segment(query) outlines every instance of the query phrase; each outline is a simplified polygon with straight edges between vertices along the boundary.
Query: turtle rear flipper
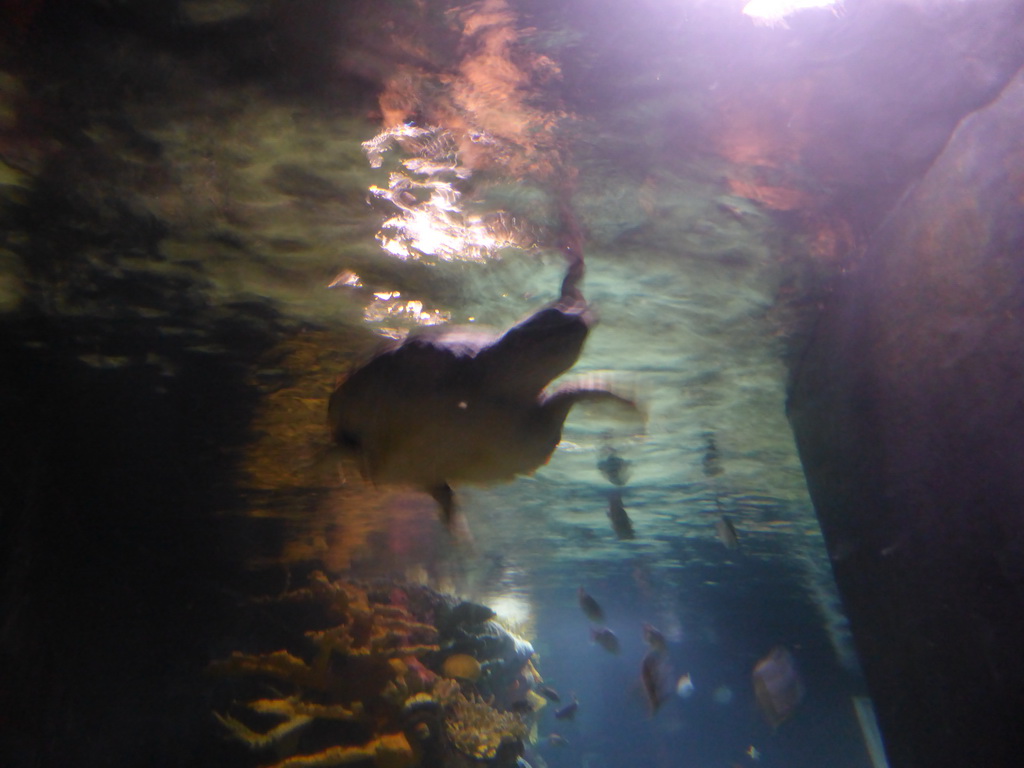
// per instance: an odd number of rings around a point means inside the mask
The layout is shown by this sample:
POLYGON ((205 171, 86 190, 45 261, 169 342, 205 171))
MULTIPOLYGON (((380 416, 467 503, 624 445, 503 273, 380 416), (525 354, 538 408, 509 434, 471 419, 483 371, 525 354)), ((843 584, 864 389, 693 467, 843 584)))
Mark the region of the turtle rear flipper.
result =
POLYGON ((467 548, 467 554, 479 554, 476 549, 475 540, 465 515, 456 515, 456 509, 453 490, 446 482, 427 490, 440 506, 440 516, 446 530, 451 536, 454 543, 460 547, 467 548))

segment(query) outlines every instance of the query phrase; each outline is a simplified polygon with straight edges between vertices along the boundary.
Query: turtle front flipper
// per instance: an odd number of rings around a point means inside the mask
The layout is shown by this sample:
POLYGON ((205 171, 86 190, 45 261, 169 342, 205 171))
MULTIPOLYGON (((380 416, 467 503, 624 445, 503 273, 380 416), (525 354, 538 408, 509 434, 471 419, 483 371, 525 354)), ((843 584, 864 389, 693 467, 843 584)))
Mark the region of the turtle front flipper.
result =
POLYGON ((564 384, 549 394, 541 402, 540 411, 542 421, 547 428, 552 430, 557 429, 558 440, 564 422, 573 406, 582 403, 595 403, 608 402, 617 404, 623 407, 623 417, 638 420, 641 424, 646 420, 644 411, 634 398, 613 391, 605 387, 580 384, 564 384))

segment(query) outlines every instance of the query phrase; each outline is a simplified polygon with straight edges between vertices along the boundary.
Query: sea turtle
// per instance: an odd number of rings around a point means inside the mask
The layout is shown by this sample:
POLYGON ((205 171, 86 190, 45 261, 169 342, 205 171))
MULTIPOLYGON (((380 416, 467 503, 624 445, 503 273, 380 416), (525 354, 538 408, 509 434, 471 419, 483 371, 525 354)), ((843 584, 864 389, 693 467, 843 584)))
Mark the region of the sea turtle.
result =
POLYGON ((454 509, 451 483, 499 483, 533 471, 547 462, 561 438, 562 426, 573 404, 588 400, 614 400, 636 409, 631 400, 600 385, 564 385, 545 392, 551 381, 575 365, 594 319, 585 302, 571 291, 563 291, 563 299, 538 311, 500 335, 473 327, 439 327, 423 329, 380 353, 339 383, 329 400, 328 418, 333 438, 342 449, 357 456, 363 476, 374 483, 401 483, 425 490, 440 504, 443 521, 450 525, 454 509))

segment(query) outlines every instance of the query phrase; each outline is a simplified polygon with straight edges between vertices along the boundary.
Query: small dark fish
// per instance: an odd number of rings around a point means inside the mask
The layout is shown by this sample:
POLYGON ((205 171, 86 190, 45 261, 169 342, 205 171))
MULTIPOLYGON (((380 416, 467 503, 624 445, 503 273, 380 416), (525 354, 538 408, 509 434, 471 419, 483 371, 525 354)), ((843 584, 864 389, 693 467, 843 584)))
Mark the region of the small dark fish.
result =
POLYGON ((598 462, 597 467, 601 473, 608 481, 617 486, 621 486, 625 485, 629 478, 630 472, 630 462, 622 458, 612 448, 606 448, 604 457, 598 462))
POLYGON ((618 539, 622 540, 634 538, 634 530, 630 519, 623 505, 621 493, 616 490, 609 493, 609 505, 607 514, 612 524, 613 529, 618 539))
POLYGON ((548 742, 553 746, 561 747, 569 745, 568 739, 556 733, 553 733, 548 736, 548 742))
POLYGON ((609 652, 615 654, 620 653, 621 647, 617 637, 609 628, 602 628, 599 630, 591 630, 591 639, 609 652))
POLYGON ((707 441, 704 445, 704 458, 703 462, 704 468, 704 477, 713 477, 722 474, 723 471, 721 462, 722 458, 718 451, 718 446, 715 442, 715 435, 707 435, 707 441))
POLYGON ((648 623, 643 623, 643 634, 645 642, 654 650, 660 652, 664 652, 667 648, 667 642, 663 633, 655 627, 648 623))
POLYGON ((550 686, 542 685, 537 688, 538 692, 547 699, 555 703, 559 703, 561 700, 559 694, 552 688, 550 686))
POLYGON ((650 650, 645 656, 641 665, 641 680, 652 714, 656 713, 667 698, 672 687, 672 675, 670 667, 663 653, 656 650, 650 650))
POLYGON ((738 549, 739 544, 736 530, 732 522, 724 514, 719 517, 715 524, 716 533, 719 539, 727 549, 732 550, 738 549))
POLYGON ((604 614, 602 609, 595 599, 586 592, 582 586, 578 589, 578 599, 580 607, 584 613, 591 621, 600 622, 604 620, 604 614))
POLYGON ((804 696, 804 688, 791 654, 784 646, 776 646, 755 665, 752 675, 753 685, 757 702, 765 719, 772 728, 776 728, 790 717, 804 696))
POLYGON ((578 699, 574 696, 572 702, 557 710, 554 715, 557 720, 573 720, 578 710, 579 704, 578 699))

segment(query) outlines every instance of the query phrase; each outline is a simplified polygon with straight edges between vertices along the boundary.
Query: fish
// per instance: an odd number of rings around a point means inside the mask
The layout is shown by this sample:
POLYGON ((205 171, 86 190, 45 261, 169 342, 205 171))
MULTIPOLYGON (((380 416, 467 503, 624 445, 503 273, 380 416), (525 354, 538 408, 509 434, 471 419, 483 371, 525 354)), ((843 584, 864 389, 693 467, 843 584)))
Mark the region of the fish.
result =
POLYGON ((445 677, 462 679, 475 682, 480 678, 482 670, 480 662, 472 656, 465 654, 453 654, 445 659, 442 665, 442 673, 445 677))
POLYGON ((652 650, 656 650, 663 653, 667 648, 667 642, 663 633, 655 627, 648 623, 643 623, 643 634, 645 642, 650 646, 652 650))
POLYGON ((598 630, 591 630, 591 640, 596 643, 609 652, 615 654, 619 654, 621 650, 621 646, 617 637, 612 630, 606 628, 602 628, 598 630))
POLYGON ((548 737, 548 743, 554 746, 562 747, 563 746, 567 746, 569 743, 568 739, 556 733, 551 733, 548 737))
POLYGON ((604 613, 601 607, 595 599, 585 591, 585 589, 581 586, 578 591, 578 600, 580 607, 585 615, 593 622, 600 622, 604 620, 604 613))
POLYGON ((790 718, 804 696, 804 687, 791 653, 782 645, 774 647, 766 656, 757 662, 752 673, 753 688, 758 705, 767 723, 774 729, 790 718))
POLYGON ((684 673, 678 680, 676 684, 676 693, 681 698, 688 698, 694 693, 695 689, 690 673, 684 673))
POLYGON ((597 468, 608 481, 617 486, 621 486, 625 485, 629 478, 630 472, 630 462, 622 458, 611 447, 604 450, 605 455, 597 464, 597 468))
POLYGON ((573 720, 578 710, 579 704, 578 699, 574 694, 573 701, 559 709, 554 714, 555 718, 559 720, 573 720))
POLYGON ((660 651, 651 649, 645 656, 641 664, 641 682, 649 704, 651 715, 655 714, 668 697, 668 693, 671 689, 671 671, 665 654, 660 651))
POLYGON ((723 513, 715 523, 715 527, 718 538, 727 549, 732 550, 738 549, 739 545, 737 533, 733 523, 723 513))
POLYGON ((552 688, 546 685, 542 685, 537 688, 537 690, 540 694, 550 701, 558 704, 561 700, 559 694, 552 688))
POLYGON ((706 477, 713 477, 722 474, 723 470, 720 463, 720 454, 715 440, 713 435, 707 435, 705 451, 702 461, 702 466, 703 472, 706 477))
POLYGON ((635 538, 633 526, 630 519, 623 505, 621 493, 617 490, 609 493, 609 505, 607 514, 612 524, 613 529, 618 539, 623 540, 635 538))

